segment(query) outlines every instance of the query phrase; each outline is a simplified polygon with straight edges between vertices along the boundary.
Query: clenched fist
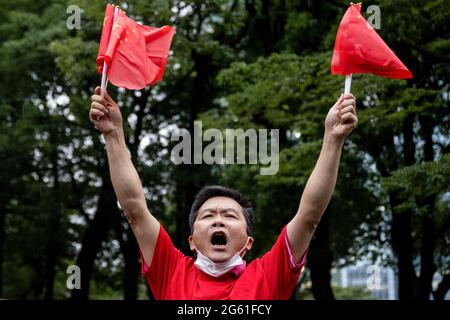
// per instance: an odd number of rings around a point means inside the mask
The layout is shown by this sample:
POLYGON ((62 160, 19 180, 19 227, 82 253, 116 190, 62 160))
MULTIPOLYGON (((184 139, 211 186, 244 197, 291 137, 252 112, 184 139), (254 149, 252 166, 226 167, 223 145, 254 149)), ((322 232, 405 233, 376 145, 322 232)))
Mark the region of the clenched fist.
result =
POLYGON ((357 125, 358 121, 356 114, 356 98, 351 94, 342 95, 330 109, 325 120, 325 130, 328 135, 337 141, 343 141, 357 125))
POLYGON ((89 119, 99 131, 106 135, 122 127, 122 116, 119 108, 116 102, 110 97, 106 91, 103 98, 100 94, 100 87, 96 87, 94 94, 91 98, 91 107, 89 113, 89 119))

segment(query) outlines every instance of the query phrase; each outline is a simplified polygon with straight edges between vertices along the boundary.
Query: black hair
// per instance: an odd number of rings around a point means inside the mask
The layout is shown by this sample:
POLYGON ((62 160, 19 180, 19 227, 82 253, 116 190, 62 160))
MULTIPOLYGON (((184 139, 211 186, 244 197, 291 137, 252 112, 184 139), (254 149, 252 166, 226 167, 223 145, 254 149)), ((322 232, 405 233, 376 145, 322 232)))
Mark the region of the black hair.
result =
POLYGON ((243 214, 247 223, 247 234, 252 237, 253 231, 254 220, 253 207, 251 202, 238 191, 227 187, 221 186, 215 185, 217 186, 207 186, 202 188, 196 195, 190 211, 189 218, 189 223, 191 235, 193 233, 193 229, 194 223, 198 215, 198 211, 203 204, 209 199, 215 197, 227 197, 232 199, 236 201, 242 208, 243 214))

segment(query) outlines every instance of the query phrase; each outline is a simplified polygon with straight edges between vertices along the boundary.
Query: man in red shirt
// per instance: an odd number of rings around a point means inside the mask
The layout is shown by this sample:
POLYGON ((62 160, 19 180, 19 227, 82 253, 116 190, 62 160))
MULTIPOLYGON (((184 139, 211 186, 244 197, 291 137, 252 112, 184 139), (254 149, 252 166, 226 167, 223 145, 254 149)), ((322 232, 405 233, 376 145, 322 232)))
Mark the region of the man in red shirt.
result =
POLYGON ((187 257, 175 248, 168 234, 148 209, 140 179, 130 159, 126 145, 122 125, 122 117, 118 106, 107 93, 102 97, 98 86, 93 96, 89 117, 97 129, 103 133, 105 139, 111 178, 115 192, 139 244, 142 258, 142 271, 146 278, 156 299, 263 299, 288 299, 294 288, 304 263, 310 241, 334 191, 342 148, 345 138, 357 124, 355 97, 350 94, 342 95, 331 108, 325 120, 325 130, 322 148, 316 165, 304 189, 296 215, 282 230, 272 248, 260 258, 254 260, 247 265, 242 258, 252 247, 253 212, 250 202, 235 190, 219 186, 212 186, 204 188, 198 193, 192 206, 189 218, 191 233, 189 240, 190 247, 195 253, 196 258, 187 257))

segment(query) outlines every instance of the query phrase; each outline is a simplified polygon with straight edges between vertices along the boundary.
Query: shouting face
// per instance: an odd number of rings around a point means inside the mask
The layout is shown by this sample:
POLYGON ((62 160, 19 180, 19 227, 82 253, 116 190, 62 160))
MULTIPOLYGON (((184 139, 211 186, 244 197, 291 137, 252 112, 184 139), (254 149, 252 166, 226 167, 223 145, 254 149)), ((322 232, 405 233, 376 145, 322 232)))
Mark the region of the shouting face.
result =
POLYGON ((189 242, 191 250, 197 249, 211 260, 217 263, 226 261, 233 257, 239 251, 242 257, 252 247, 253 239, 247 235, 247 223, 243 213, 242 208, 235 200, 227 197, 213 197, 204 202, 198 211, 198 214, 194 223, 193 233, 189 238, 189 242))

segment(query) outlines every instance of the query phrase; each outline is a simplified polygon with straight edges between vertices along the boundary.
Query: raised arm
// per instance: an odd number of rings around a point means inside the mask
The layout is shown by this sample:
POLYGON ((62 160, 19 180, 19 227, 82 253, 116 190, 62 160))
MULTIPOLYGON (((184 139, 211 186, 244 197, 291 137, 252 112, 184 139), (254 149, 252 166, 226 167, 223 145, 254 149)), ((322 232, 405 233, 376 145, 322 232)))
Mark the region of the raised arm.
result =
POLYGON ((92 102, 89 116, 91 121, 98 130, 103 133, 105 139, 111 179, 116 195, 136 237, 146 263, 150 265, 159 231, 159 223, 148 210, 141 182, 136 170, 133 165, 129 155, 125 140, 120 109, 110 96, 106 92, 104 98, 100 96, 100 88, 96 87, 95 93, 91 98, 92 102))
POLYGON ((295 216, 287 226, 287 234, 292 246, 294 258, 298 261, 303 255, 308 247, 317 226, 325 210, 329 203, 335 188, 342 148, 345 139, 357 124, 355 97, 349 93, 340 97, 330 110, 325 120, 325 130, 322 147, 319 157, 306 185, 301 198, 299 208, 295 216))

